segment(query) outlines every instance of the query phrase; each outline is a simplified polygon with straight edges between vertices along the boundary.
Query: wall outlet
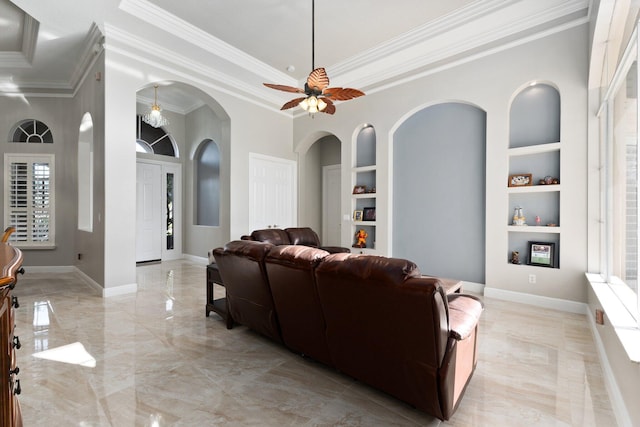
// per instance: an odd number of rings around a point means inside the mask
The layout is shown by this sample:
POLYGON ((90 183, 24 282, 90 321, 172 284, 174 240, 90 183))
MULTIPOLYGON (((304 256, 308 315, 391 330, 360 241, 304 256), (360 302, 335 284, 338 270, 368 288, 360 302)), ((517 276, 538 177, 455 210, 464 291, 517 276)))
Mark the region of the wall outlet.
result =
POLYGON ((536 275, 534 274, 529 274, 528 280, 530 284, 535 284, 536 282, 536 275))

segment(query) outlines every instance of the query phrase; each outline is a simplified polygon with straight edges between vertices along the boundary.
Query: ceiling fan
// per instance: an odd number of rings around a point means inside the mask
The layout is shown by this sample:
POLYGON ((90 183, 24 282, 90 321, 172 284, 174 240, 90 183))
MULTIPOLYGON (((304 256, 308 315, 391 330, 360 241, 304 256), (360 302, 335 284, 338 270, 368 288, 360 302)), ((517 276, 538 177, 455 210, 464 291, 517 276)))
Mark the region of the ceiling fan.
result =
POLYGON ((299 105, 303 109, 311 114, 318 112, 323 112, 327 114, 334 114, 336 109, 333 101, 344 101, 366 95, 363 92, 357 89, 337 87, 329 88, 329 78, 324 68, 315 68, 314 64, 315 48, 315 0, 312 0, 312 70, 308 77, 303 89, 290 86, 266 83, 263 84, 270 88, 287 92, 296 93, 304 93, 305 96, 293 99, 282 106, 280 110, 285 110, 299 105))

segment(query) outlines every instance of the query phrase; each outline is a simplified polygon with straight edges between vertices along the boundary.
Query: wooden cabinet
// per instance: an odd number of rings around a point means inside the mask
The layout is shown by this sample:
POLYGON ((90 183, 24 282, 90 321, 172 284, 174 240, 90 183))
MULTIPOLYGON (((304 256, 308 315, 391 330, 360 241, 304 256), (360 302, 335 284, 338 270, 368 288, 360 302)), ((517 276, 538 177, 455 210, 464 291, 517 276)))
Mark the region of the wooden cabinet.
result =
POLYGON ((16 351, 21 347, 19 338, 15 333, 14 310, 19 307, 18 299, 12 293, 17 281, 16 275, 23 271, 21 266, 23 258, 21 251, 11 246, 7 243, 0 243, 0 268, 2 268, 2 275, 0 279, 0 397, 0 426, 22 426, 22 420, 18 398, 21 391, 19 375, 20 370, 17 362, 16 351))

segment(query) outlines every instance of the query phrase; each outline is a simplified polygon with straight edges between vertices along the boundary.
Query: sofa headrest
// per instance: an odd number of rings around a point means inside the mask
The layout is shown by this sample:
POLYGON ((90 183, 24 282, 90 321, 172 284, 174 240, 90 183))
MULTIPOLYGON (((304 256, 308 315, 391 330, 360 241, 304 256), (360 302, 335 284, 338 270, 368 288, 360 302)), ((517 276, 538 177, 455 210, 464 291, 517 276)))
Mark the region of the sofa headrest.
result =
POLYGON ((286 245, 291 244, 288 234, 284 230, 275 228, 269 229, 254 230, 251 234, 251 238, 256 241, 265 242, 270 243, 274 245, 286 245))
POLYGON ((312 228, 308 227, 301 227, 297 228, 286 228, 285 231, 287 234, 292 245, 303 245, 317 247, 320 245, 320 240, 316 232, 312 228))
POLYGON ((273 247, 266 256, 266 262, 268 262, 297 267, 307 268, 311 268, 318 264, 322 259, 329 255, 329 252, 317 248, 301 245, 282 245, 273 247))
POLYGON ((343 253, 337 253, 325 257, 323 261, 318 267, 317 273, 342 275, 344 277, 351 277, 358 280, 368 280, 388 283, 389 284, 402 284, 406 279, 417 277, 421 277, 421 272, 415 263, 406 259, 367 255, 359 255, 343 253))
MULTIPOLYGON (((248 258, 249 259, 261 261, 274 245, 264 242, 245 240, 235 240, 227 243, 222 251, 224 255, 234 255, 248 258)), ((218 250, 214 251, 214 255, 218 255, 218 250)))

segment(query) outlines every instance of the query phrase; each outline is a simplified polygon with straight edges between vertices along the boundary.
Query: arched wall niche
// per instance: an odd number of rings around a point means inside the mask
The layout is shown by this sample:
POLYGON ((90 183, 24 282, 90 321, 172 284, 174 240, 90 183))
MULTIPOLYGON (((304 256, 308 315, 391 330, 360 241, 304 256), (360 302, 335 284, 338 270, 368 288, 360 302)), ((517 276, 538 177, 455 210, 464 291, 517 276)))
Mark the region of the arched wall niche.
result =
POLYGON ((199 144, 194 157, 195 170, 194 179, 194 186, 196 190, 195 199, 195 224, 206 226, 220 226, 220 168, 221 160, 220 151, 217 143, 211 139, 205 139, 199 144))
POLYGON ((555 143, 560 141, 561 103, 560 94, 556 86, 548 82, 530 82, 515 93, 510 106, 509 148, 515 148, 546 143, 555 143))
POLYGON ((78 161, 77 165, 78 171, 78 229, 84 231, 93 232, 93 202, 94 194, 93 190, 94 174, 94 140, 93 129, 94 129, 92 117, 89 112, 85 112, 82 117, 79 126, 78 149, 77 157, 78 161))
POLYGON ((390 146, 392 162, 391 189, 391 244, 393 256, 410 259, 416 263, 424 274, 454 278, 483 284, 485 280, 485 248, 486 112, 477 106, 463 101, 447 101, 423 106, 404 116, 393 129, 390 138, 390 146))

